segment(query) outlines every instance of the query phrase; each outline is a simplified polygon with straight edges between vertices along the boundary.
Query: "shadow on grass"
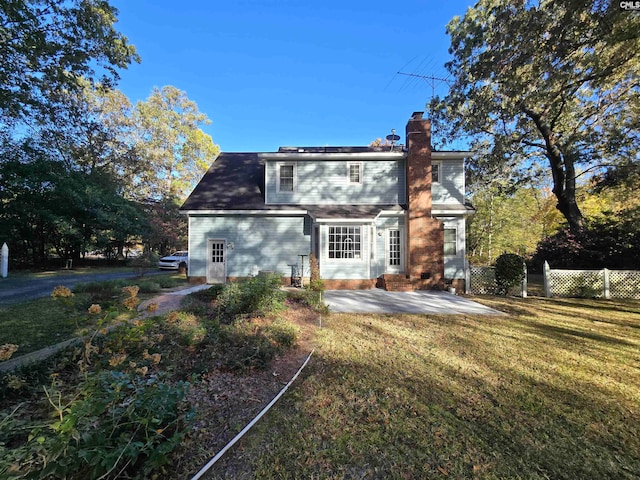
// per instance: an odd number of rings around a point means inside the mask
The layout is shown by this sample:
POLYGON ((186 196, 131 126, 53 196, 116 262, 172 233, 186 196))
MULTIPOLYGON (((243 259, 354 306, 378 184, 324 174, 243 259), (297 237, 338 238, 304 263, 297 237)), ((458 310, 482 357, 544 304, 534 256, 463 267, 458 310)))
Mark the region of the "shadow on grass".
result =
POLYGON ((582 330, 574 329, 534 322, 527 322, 531 326, 528 330, 535 330, 556 339, 564 341, 566 340, 577 341, 580 339, 585 340, 590 340, 607 343, 613 345, 634 346, 637 344, 620 338, 582 330))
MULTIPOLYGON (((401 356, 383 355, 371 361, 366 357, 344 359, 318 352, 305 375, 301 393, 295 397, 296 405, 278 410, 282 416, 263 428, 262 437, 272 438, 277 429, 278 442, 271 443, 270 454, 263 454, 258 472, 275 472, 274 468, 297 471, 300 476, 335 475, 345 478, 396 478, 399 465, 408 478, 600 478, 626 478, 625 472, 639 466, 632 452, 637 445, 623 411, 597 392, 534 379, 490 356, 487 360, 492 363, 501 382, 499 386, 490 385, 472 371, 463 372, 456 366, 439 361, 425 351, 425 355, 411 358, 423 365, 415 370, 410 369, 401 356), (607 412, 608 428, 603 426, 602 412, 607 412)), ((462 355, 460 351, 449 351, 453 355, 462 355)))

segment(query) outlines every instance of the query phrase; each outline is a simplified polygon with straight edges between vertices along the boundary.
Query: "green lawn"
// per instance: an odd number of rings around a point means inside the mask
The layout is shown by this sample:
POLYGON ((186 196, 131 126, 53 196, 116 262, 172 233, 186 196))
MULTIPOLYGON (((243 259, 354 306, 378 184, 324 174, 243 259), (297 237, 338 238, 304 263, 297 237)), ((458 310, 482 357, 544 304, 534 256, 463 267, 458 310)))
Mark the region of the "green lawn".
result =
POLYGON ((382 316, 334 314, 322 319, 324 327, 318 332, 316 353, 306 371, 280 403, 212 471, 213 477, 260 478, 410 478, 637 479, 640 475, 640 302, 534 298, 522 299, 488 297, 475 300, 508 313, 506 317, 405 315, 382 316))
MULTIPOLYGON (((26 354, 87 333, 87 329, 92 327, 101 317, 88 315, 87 308, 92 304, 101 304, 105 308, 109 302, 114 302, 123 285, 141 285, 140 298, 144 299, 161 293, 160 286, 173 287, 186 284, 186 278, 179 274, 167 274, 150 277, 140 277, 100 282, 90 282, 86 284, 80 284, 73 288, 80 289, 84 285, 92 285, 96 287, 90 292, 76 294, 70 300, 54 299, 49 296, 12 305, 0 307, 0 345, 7 344, 19 345, 14 357, 26 354)), ((133 313, 125 315, 131 318, 133 313)))

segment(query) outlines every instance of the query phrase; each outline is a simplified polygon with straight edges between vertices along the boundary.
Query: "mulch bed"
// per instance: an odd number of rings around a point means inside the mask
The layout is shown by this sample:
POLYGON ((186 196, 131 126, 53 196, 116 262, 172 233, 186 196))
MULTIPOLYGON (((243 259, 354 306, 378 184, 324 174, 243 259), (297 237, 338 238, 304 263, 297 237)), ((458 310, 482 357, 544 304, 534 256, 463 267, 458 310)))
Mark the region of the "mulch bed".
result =
MULTIPOLYGON (((214 370, 203 376, 202 380, 190 390, 189 399, 196 411, 197 419, 185 445, 185 452, 181 455, 179 464, 169 468, 174 478, 191 478, 250 422, 254 419, 293 377, 313 348, 312 343, 313 334, 318 325, 318 313, 302 305, 294 304, 281 316, 299 328, 296 347, 275 358, 267 369, 238 373, 228 371, 214 370)), ((239 444, 235 444, 211 469, 203 478, 253 478, 252 473, 246 469, 251 467, 237 455, 239 444)))

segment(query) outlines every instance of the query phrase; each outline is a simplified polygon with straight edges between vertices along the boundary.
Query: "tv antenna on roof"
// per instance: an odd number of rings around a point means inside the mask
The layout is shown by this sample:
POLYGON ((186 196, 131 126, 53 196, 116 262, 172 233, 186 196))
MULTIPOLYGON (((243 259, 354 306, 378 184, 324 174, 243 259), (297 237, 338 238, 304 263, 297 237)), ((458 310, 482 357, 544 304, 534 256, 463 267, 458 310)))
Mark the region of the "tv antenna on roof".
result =
POLYGON ((449 79, 449 75, 445 78, 433 76, 416 74, 414 73, 409 73, 398 71, 396 75, 402 75, 423 80, 424 81, 431 86, 432 94, 431 99, 435 96, 435 92, 436 84, 441 82, 445 83, 450 87, 452 82, 449 79))

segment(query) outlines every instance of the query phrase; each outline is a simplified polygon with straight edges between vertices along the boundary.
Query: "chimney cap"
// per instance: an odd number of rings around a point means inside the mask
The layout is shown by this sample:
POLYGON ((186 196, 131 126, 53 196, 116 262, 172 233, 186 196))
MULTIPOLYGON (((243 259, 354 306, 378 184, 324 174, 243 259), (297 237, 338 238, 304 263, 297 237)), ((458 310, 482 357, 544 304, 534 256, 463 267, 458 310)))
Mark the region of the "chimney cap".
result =
POLYGON ((422 120, 424 112, 420 111, 416 111, 418 112, 414 112, 411 117, 411 120, 422 120))

